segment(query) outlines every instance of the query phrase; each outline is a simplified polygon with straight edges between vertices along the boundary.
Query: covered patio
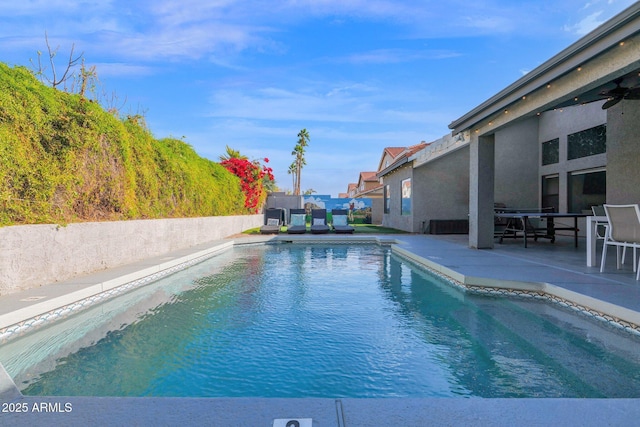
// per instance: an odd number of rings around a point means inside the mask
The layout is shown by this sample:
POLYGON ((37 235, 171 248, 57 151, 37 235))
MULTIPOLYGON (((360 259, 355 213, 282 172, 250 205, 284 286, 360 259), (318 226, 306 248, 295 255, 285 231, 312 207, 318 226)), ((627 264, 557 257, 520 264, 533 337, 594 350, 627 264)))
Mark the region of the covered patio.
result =
MULTIPOLYGON (((512 197, 522 208, 545 207, 554 197, 560 212, 583 210, 589 206, 574 206, 571 201, 571 177, 580 174, 606 174, 606 199, 599 203, 620 204, 640 202, 640 173, 636 170, 640 160, 640 104, 637 100, 640 86, 640 3, 636 3, 612 19, 449 125, 454 134, 468 131, 471 136, 470 149, 469 248, 496 248, 494 237, 494 205, 505 193, 512 197), (595 151, 578 158, 567 155, 567 139, 581 130, 597 129, 606 129, 606 150, 595 151), (556 140, 559 134, 559 165, 552 176, 543 156, 542 144, 556 140), (545 178, 554 178, 554 194, 545 194, 545 178), (517 163, 509 174, 504 172, 504 165, 510 160, 517 163), (579 123, 582 117, 591 117, 591 122, 579 123), (561 132, 554 133, 559 125, 566 126, 561 132), (571 117, 559 117, 569 111, 573 113, 571 117)), ((553 262, 552 256, 547 251, 547 262, 553 262)))

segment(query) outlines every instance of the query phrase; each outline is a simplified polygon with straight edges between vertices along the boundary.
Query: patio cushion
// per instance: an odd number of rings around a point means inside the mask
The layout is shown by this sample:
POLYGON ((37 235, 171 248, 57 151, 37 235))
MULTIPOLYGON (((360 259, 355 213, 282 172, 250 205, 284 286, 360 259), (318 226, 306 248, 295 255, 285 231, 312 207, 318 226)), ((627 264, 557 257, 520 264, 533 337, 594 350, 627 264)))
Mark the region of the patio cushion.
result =
POLYGON ((291 217, 291 225, 294 226, 305 226, 306 224, 305 214, 292 214, 291 217))
POLYGON ((347 224, 347 217, 344 215, 334 215, 333 218, 333 225, 336 226, 346 226, 347 224))
POLYGON ((267 225, 270 226, 275 226, 279 225, 279 220, 274 218, 269 218, 267 221, 267 225))

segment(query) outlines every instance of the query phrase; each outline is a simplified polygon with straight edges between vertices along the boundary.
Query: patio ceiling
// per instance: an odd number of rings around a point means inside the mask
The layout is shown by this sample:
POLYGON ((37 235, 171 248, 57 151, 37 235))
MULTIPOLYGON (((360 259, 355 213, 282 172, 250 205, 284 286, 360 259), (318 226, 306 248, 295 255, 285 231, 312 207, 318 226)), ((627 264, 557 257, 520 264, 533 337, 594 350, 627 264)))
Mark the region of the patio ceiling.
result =
MULTIPOLYGON (((483 103, 449 125, 454 133, 471 130, 481 134, 491 134, 503 126, 516 120, 533 116, 549 110, 608 99, 613 95, 619 96, 623 89, 633 89, 640 85, 640 1, 630 7, 483 103)), ((626 94, 628 99, 635 98, 632 94, 626 94)))
POLYGON ((554 108, 560 108, 605 100, 609 101, 603 104, 602 108, 605 109, 624 99, 629 100, 640 100, 640 69, 636 69, 631 72, 600 85, 595 88, 578 94, 572 99, 557 104, 554 108))

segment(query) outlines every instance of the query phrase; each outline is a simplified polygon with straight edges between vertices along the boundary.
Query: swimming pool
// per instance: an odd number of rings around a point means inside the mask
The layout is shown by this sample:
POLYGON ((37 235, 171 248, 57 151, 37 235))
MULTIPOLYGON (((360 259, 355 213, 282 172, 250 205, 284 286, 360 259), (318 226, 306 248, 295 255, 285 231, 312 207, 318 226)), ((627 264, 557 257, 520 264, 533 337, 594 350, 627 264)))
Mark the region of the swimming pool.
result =
POLYGON ((0 360, 26 395, 255 397, 640 397, 640 339, 543 301, 470 295, 462 292, 392 253, 389 248, 370 245, 321 245, 277 244, 235 248, 197 265, 0 347, 0 360))

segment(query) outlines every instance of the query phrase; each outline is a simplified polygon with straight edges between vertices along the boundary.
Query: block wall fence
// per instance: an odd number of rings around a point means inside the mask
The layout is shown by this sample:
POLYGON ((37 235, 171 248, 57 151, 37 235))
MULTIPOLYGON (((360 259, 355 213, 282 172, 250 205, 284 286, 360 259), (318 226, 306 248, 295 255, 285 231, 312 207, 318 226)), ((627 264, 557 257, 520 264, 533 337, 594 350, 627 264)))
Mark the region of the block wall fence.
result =
POLYGON ((0 296, 11 293, 69 279, 98 271, 121 266, 193 246, 222 239, 252 228, 259 227, 263 222, 263 214, 255 215, 124 221, 81 223, 65 225, 34 225, 0 227, 0 296))

